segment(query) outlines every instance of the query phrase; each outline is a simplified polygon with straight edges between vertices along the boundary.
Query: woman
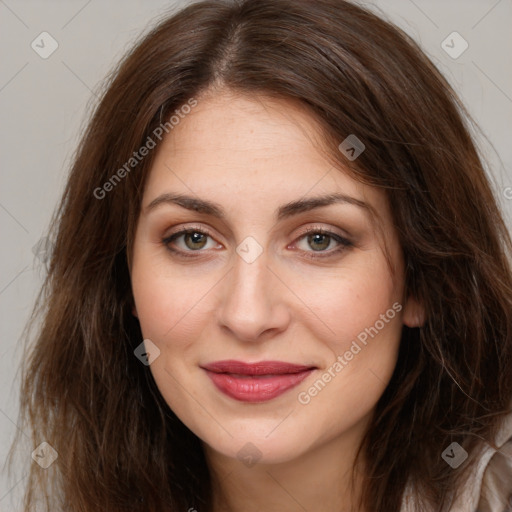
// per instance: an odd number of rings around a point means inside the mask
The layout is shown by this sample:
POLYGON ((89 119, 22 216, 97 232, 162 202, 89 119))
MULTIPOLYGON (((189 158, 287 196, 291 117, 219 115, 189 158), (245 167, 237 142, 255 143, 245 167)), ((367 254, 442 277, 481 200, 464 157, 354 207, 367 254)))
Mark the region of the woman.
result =
POLYGON ((26 510, 42 495, 48 511, 296 511, 504 511, 510 504, 512 473, 510 407, 512 392, 512 301, 511 242, 465 123, 463 109, 446 80, 406 34, 356 5, 340 0, 248 0, 197 2, 162 22, 125 58, 113 76, 83 138, 56 219, 54 250, 41 302, 43 321, 24 369, 22 412, 34 434, 34 446, 47 442, 35 455, 27 491, 26 510))

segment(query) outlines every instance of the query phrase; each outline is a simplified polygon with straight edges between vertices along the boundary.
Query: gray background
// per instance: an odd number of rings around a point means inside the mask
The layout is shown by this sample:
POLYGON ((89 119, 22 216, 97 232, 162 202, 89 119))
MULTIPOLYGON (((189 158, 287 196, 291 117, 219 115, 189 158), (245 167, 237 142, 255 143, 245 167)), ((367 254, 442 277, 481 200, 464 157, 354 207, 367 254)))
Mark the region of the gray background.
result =
MULTIPOLYGON (((17 427, 18 365, 23 355, 20 349, 20 337, 44 273, 43 254, 33 249, 44 236, 63 187, 71 159, 87 115, 96 100, 95 90, 114 64, 142 33, 162 14, 189 2, 126 0, 105 1, 93 0, 0 0, 0 68, 1 150, 0 224, 2 237, 0 288, 0 465, 4 461, 17 427), (45 30, 58 42, 58 49, 44 60, 31 48, 31 44, 45 30)), ((412 35, 455 87, 485 136, 478 135, 478 140, 489 163, 489 172, 508 221, 512 226, 512 31, 512 0, 380 0, 373 2, 358 2, 376 9, 412 35), (455 30, 468 42, 468 49, 454 60, 440 45, 455 30)), ((0 475, 0 511, 19 510, 17 503, 25 479, 23 467, 10 480, 4 470, 0 475)), ((447 42, 458 50, 461 41, 447 42)), ((24 464, 31 464, 29 448, 24 464)))

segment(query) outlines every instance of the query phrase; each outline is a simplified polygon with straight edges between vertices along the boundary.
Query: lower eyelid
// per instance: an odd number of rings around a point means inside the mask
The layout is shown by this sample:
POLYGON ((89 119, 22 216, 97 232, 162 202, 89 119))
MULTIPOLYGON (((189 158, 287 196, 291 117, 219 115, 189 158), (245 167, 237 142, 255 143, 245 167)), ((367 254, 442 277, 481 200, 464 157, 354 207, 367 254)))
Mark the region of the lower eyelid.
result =
POLYGON ((328 258, 339 254, 353 247, 353 244, 348 241, 339 240, 335 240, 338 244, 333 248, 319 251, 311 250, 306 250, 298 248, 296 249, 304 254, 306 258, 318 259, 323 258, 328 258))

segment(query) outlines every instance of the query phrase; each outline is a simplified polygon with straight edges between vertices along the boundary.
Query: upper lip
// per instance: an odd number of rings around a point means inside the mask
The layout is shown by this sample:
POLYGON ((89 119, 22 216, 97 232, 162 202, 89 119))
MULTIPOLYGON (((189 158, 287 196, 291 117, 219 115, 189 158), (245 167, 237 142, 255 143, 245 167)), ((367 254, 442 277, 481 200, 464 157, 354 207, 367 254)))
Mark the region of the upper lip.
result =
POLYGON ((263 361, 252 363, 246 363, 241 361, 231 360, 223 360, 200 366, 206 370, 217 373, 224 373, 246 375, 268 375, 289 374, 298 373, 316 368, 314 366, 300 365, 286 362, 276 361, 263 361))

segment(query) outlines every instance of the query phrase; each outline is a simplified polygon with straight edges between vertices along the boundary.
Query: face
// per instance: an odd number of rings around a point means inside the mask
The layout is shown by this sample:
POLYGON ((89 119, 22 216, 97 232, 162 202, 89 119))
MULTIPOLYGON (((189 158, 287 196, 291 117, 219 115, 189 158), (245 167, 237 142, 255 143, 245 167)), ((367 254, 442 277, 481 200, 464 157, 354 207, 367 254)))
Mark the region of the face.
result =
POLYGON ((402 326, 419 324, 418 306, 404 296, 402 255, 384 194, 353 179, 341 168, 333 168, 321 147, 322 135, 314 120, 291 101, 243 97, 226 92, 200 99, 197 106, 164 139, 147 180, 133 247, 131 272, 135 309, 144 337, 161 351, 149 366, 158 387, 171 409, 211 450, 233 459, 253 444, 262 462, 284 462, 363 428, 390 378, 396 362, 402 326))

